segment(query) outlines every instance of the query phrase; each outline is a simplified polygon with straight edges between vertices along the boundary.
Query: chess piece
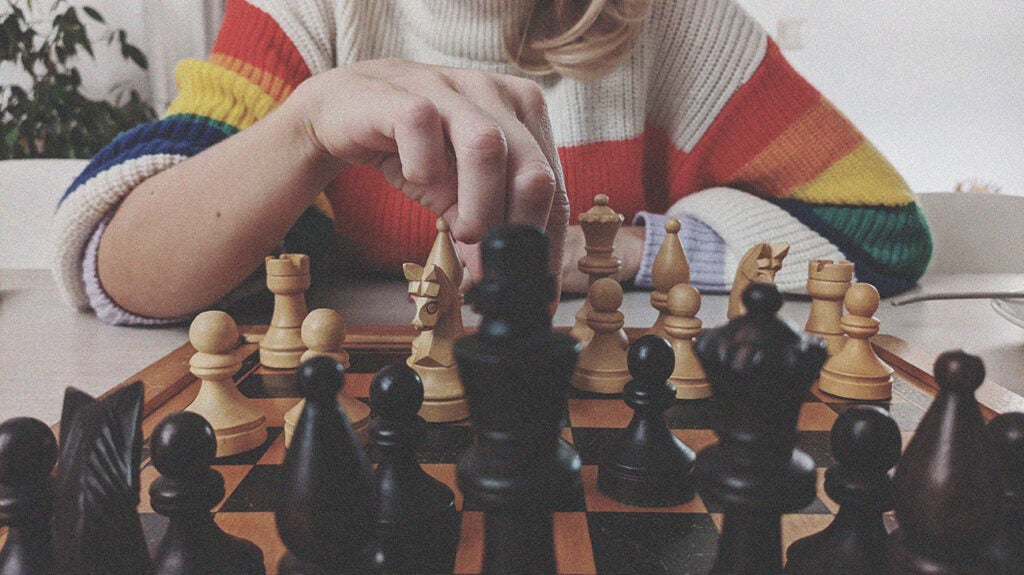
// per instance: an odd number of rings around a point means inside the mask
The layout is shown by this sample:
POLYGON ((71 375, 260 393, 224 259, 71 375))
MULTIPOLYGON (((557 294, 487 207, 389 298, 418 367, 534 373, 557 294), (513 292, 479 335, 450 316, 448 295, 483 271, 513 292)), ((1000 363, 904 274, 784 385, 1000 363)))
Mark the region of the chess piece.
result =
POLYGON ((60 425, 59 456, 55 484, 53 535, 54 572, 63 575, 153 575, 154 571, 138 513, 142 438, 143 383, 136 381, 99 400, 73 388, 66 389, 60 425))
POLYGON ((281 575, 367 575, 379 572, 382 559, 375 533, 377 498, 369 462, 336 398, 344 383, 344 370, 339 363, 328 357, 315 357, 299 366, 297 379, 306 402, 284 461, 281 478, 280 503, 275 515, 278 532, 289 551, 278 564, 281 575))
POLYGON ((310 265, 309 256, 302 254, 283 254, 278 257, 266 257, 265 262, 268 289, 274 294, 274 307, 270 324, 266 333, 259 342, 260 362, 264 367, 283 369, 292 369, 299 365, 301 356, 306 349, 302 341, 300 331, 302 323, 307 314, 305 293, 311 284, 310 265))
POLYGON ((211 468, 216 452, 216 441, 213 429, 201 415, 184 411, 167 416, 154 428, 150 443, 153 465, 163 475, 154 480, 149 489, 151 504, 156 512, 169 518, 167 530, 154 552, 156 575, 176 575, 186 573, 216 573, 220 575, 265 575, 262 551, 254 543, 227 534, 214 522, 211 509, 223 499, 225 494, 224 479, 221 473, 211 468))
POLYGON ((854 263, 843 261, 837 263, 827 260, 814 260, 809 263, 807 291, 811 298, 811 310, 805 325, 806 332, 823 337, 828 344, 830 357, 836 355, 842 348, 845 338, 841 323, 844 297, 853 280, 854 263))
POLYGON ((697 488, 704 500, 716 502, 724 507, 722 533, 712 575, 777 575, 782 573, 781 515, 804 507, 814 500, 816 489, 815 463, 807 454, 796 448, 798 416, 803 400, 827 356, 826 344, 819 338, 797 332, 776 315, 782 304, 782 296, 772 283, 752 283, 743 294, 743 303, 748 312, 720 328, 706 330, 696 338, 695 350, 708 375, 716 401, 710 403, 710 419, 719 442, 700 451, 693 471, 697 488))
POLYGON ((1002 470, 1002 498, 1001 521, 992 550, 1001 575, 1024 575, 1024 413, 1013 412, 1000 415, 992 419, 987 426, 996 449, 1002 470))
MULTIPOLYGON (((614 253, 614 240, 625 217, 608 206, 609 198, 604 194, 599 194, 594 197, 592 208, 581 214, 578 220, 583 233, 585 254, 577 263, 578 269, 589 277, 588 286, 598 279, 611 277, 621 270, 622 262, 614 253)), ((569 334, 586 346, 594 334, 585 319, 591 307, 587 297, 575 315, 575 323, 569 334)))
POLYGON ((587 324, 593 332, 591 340, 583 349, 571 381, 574 388, 584 391, 606 394, 619 394, 630 377, 627 364, 628 338, 624 330, 624 316, 619 310, 624 298, 621 284, 610 278, 602 278, 595 281, 588 290, 588 300, 592 306, 587 315, 587 324))
POLYGON ((52 431, 40 420, 17 416, 0 424, 0 526, 7 526, 7 537, 0 554, 0 575, 34 575, 51 573, 51 519, 53 503, 53 486, 50 475, 57 458, 57 444, 52 431))
POLYGON ((443 218, 438 218, 436 224, 438 232, 432 249, 424 266, 408 263, 403 266, 404 275, 409 284, 408 291, 416 307, 415 315, 412 324, 419 332, 412 344, 412 352, 406 363, 421 376, 425 391, 425 397, 420 414, 428 422, 448 422, 468 418, 468 409, 453 352, 454 341, 464 333, 462 318, 462 297, 459 290, 463 275, 463 266, 454 245, 448 225, 443 218))
MULTIPOLYGON (((319 308, 309 313, 303 321, 300 334, 306 350, 300 358, 304 362, 316 356, 327 356, 337 360, 346 370, 350 367, 349 355, 344 348, 345 326, 343 318, 337 311, 327 308, 319 308)), ((352 397, 343 389, 337 398, 362 444, 368 442, 368 431, 370 416, 370 408, 362 402, 352 397)), ((303 408, 305 402, 301 400, 284 414, 284 430, 285 446, 290 445, 292 435, 303 408)))
POLYGON ((776 274, 781 267, 790 247, 788 243, 780 243, 763 243, 757 244, 750 248, 740 260, 730 293, 727 314, 728 319, 734 319, 747 312, 743 304, 742 295, 751 283, 773 283, 776 274))
POLYGON ((705 372, 693 349, 693 340, 702 330, 702 321, 696 317, 701 305, 701 296, 697 289, 686 283, 680 283, 670 289, 666 303, 668 315, 663 323, 666 337, 673 349, 675 360, 675 367, 668 380, 676 388, 676 399, 703 399, 711 396, 711 387, 706 378, 705 372))
POLYGON ((675 218, 668 218, 664 225, 666 234, 652 265, 652 282, 654 288, 650 296, 650 305, 659 312, 657 319, 648 332, 665 338, 669 337, 664 324, 670 313, 668 307, 668 293, 675 285, 688 283, 690 279, 690 273, 689 264, 678 236, 681 226, 679 220, 675 218))
POLYGON ((786 575, 890 575, 892 571, 885 549, 887 532, 883 522, 883 513, 892 509, 894 500, 890 470, 899 459, 901 448, 901 435, 897 425, 888 412, 876 406, 854 406, 840 414, 833 426, 831 436, 832 451, 837 463, 825 473, 825 491, 841 507, 833 522, 823 531, 794 542, 787 551, 786 575))
POLYGON ((935 362, 934 373, 939 391, 917 428, 896 469, 894 483, 896 496, 895 513, 899 528, 889 536, 888 546, 895 573, 941 575, 995 573, 993 566, 986 564, 984 553, 998 525, 1002 504, 998 457, 988 435, 974 392, 983 383, 985 372, 981 359, 959 351, 944 352, 935 362))
POLYGON ((190 360, 190 372, 201 380, 200 390, 194 400, 184 409, 200 414, 214 427, 217 443, 217 457, 223 457, 244 452, 262 445, 267 439, 265 417, 261 408, 237 390, 233 377, 243 364, 236 353, 239 340, 238 329, 233 319, 226 313, 214 310, 201 313, 192 322, 189 333, 190 342, 197 351, 190 360))
POLYGON ((455 505, 455 495, 448 486, 424 472, 416 459, 416 449, 426 436, 426 423, 418 414, 423 398, 423 385, 415 371, 402 363, 383 367, 374 377, 370 387, 370 400, 375 416, 371 425, 372 446, 379 461, 375 473, 380 509, 377 519, 377 531, 384 553, 384 569, 389 573, 404 573, 413 574, 453 572, 460 533, 461 520, 455 505))
POLYGON ((633 379, 626 384, 623 393, 625 401, 635 412, 632 420, 605 449, 604 458, 598 469, 598 488, 611 498, 627 504, 649 507, 661 507, 675 505, 691 500, 695 494, 691 475, 695 458, 694 451, 672 433, 664 419, 664 412, 675 403, 676 392, 673 385, 667 381, 674 368, 673 350, 665 339, 652 333, 638 339, 629 349, 628 364, 633 379))
POLYGON ((482 319, 477 333, 457 340, 455 352, 470 406, 474 441, 457 464, 458 484, 467 501, 484 511, 485 521, 483 572, 492 575, 554 575, 556 571, 553 538, 553 510, 577 494, 582 498, 579 456, 559 437, 567 411, 569 383, 580 345, 573 337, 552 332, 548 306, 556 297, 556 279, 548 273, 548 241, 543 232, 531 226, 505 226, 492 231, 482 242, 483 278, 468 295, 482 319))
POLYGON ((822 370, 818 386, 821 391, 842 398, 862 400, 879 400, 889 398, 892 393, 892 379, 893 369, 877 357, 869 341, 879 330, 879 321, 872 315, 877 311, 880 299, 877 290, 869 283, 856 283, 848 289, 844 299, 847 312, 842 318, 840 324, 846 336, 846 341, 839 353, 829 358, 822 370))

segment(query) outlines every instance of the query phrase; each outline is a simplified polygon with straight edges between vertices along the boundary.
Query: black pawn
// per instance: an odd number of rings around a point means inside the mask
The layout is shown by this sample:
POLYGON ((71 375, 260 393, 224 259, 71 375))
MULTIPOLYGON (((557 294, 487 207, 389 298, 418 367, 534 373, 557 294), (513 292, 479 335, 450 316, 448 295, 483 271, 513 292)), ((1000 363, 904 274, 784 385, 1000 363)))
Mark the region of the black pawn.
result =
POLYGON ((279 563, 280 575, 365 575, 378 573, 382 559, 375 534, 377 499, 370 464, 345 414, 335 398, 344 385, 344 367, 329 357, 316 357, 298 366, 297 380, 306 402, 295 429, 282 469, 280 503, 275 515, 278 532, 289 551, 279 563))
POLYGON ((51 430, 39 420, 25 417, 9 419, 0 425, 0 524, 8 527, 6 544, 0 553, 0 575, 43 575, 51 573, 51 556, 50 535, 53 500, 53 487, 50 475, 57 458, 57 443, 51 430))
POLYGON ((637 506, 656 507, 676 505, 690 500, 696 495, 691 476, 695 458, 695 452, 671 432, 664 418, 664 412, 675 404, 676 392, 675 386, 667 381, 674 369, 675 359, 671 345, 664 338, 650 334, 640 338, 630 346, 627 359, 629 371, 633 379, 626 384, 623 391, 624 400, 635 412, 629 425, 606 447, 604 459, 598 469, 598 486, 601 491, 616 501, 637 506))
POLYGON ((452 573, 454 566, 461 526, 453 492, 447 485, 425 473, 416 459, 416 449, 426 438, 426 423, 418 414, 424 398, 423 384, 418 374, 405 363, 386 366, 376 374, 370 386, 369 394, 374 417, 370 425, 370 437, 378 463, 375 473, 380 509, 377 519, 377 531, 384 553, 384 568, 387 573, 430 574, 452 573))
POLYGON ((458 483, 466 502, 484 510, 485 525, 483 571, 489 575, 553 575, 556 571, 553 535, 553 511, 580 489, 578 455, 561 440, 570 382, 579 351, 579 343, 569 335, 553 333, 548 309, 556 296, 556 280, 548 271, 548 238, 539 229, 527 226, 506 226, 489 233, 481 244, 484 276, 467 297, 482 318, 478 332, 455 342, 455 356, 469 405, 474 442, 457 463, 458 483))
POLYGON ((153 510, 169 518, 167 530, 156 549, 154 559, 157 575, 264 575, 263 552, 254 543, 226 534, 214 521, 211 510, 225 495, 223 475, 211 467, 216 455, 216 440, 213 428, 201 415, 191 412, 179 412, 166 417, 154 429, 151 439, 152 463, 162 475, 151 484, 149 491, 153 510))
POLYGON ((994 536, 1000 514, 1002 494, 998 461, 974 393, 984 380, 985 370, 980 358, 959 351, 945 352, 936 360, 934 372, 939 391, 917 428, 898 464, 894 479, 896 496, 895 513, 899 528, 891 534, 888 543, 894 571, 901 574, 956 575, 992 573, 992 566, 986 564, 986 553, 994 536))
POLYGON ((796 541, 787 550, 786 575, 889 575, 892 571, 885 549, 887 532, 883 522, 883 513, 893 508, 894 500, 890 470, 897 463, 901 449, 901 436, 897 425, 888 412, 879 407, 863 405, 852 407, 840 415, 833 426, 831 434, 832 451, 837 463, 825 473, 825 491, 840 507, 834 521, 823 531, 796 541))
POLYGON ((773 284, 754 283, 743 292, 743 303, 749 311, 723 327, 704 331, 696 340, 695 350, 706 372, 714 395, 709 414, 719 442, 699 452, 693 473, 701 496, 724 506, 722 534, 711 575, 779 575, 782 571, 781 514, 798 510, 814 501, 816 490, 816 468, 810 456, 795 447, 797 440, 797 419, 805 396, 827 357, 827 349, 822 339, 806 335, 775 315, 782 305, 782 296, 773 284))
POLYGON ((990 421, 988 427, 1002 466, 1002 507, 1001 516, 1002 522, 993 546, 996 561, 1000 568, 997 572, 1001 575, 1024 575, 1024 413, 1016 412, 999 415, 990 421))

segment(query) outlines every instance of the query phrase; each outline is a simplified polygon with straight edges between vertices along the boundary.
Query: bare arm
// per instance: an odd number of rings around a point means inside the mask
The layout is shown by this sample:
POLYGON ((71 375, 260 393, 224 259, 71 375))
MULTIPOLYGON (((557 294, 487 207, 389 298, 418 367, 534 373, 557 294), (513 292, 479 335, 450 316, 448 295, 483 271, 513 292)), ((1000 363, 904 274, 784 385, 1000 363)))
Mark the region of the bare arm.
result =
POLYGON ((274 112, 251 127, 139 185, 118 208, 99 246, 98 272, 105 291, 124 308, 144 316, 171 317, 191 313, 215 303, 253 271, 326 185, 348 164, 372 164, 401 192, 447 218, 458 241, 477 242, 486 230, 503 222, 529 223, 547 229, 556 247, 553 269, 561 269, 561 248, 568 217, 567 201, 542 97, 533 82, 504 76, 390 60, 352 64, 311 78, 274 112))

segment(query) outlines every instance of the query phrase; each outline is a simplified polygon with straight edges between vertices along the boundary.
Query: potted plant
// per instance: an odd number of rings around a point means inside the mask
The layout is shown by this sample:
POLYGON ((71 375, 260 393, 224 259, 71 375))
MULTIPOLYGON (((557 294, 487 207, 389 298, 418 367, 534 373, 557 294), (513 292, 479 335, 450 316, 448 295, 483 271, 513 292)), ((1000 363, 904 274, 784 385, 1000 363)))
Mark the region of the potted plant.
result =
POLYGON ((93 57, 93 42, 83 17, 104 31, 96 37, 118 48, 123 57, 143 69, 147 69, 147 61, 140 49, 128 42, 125 30, 108 28, 102 15, 95 8, 73 6, 66 0, 51 0, 49 10, 33 9, 33 0, 6 0, 6 14, 0 17, 0 65, 10 63, 27 74, 27 86, 0 84, 0 160, 16 158, 89 158, 125 129, 154 118, 154 111, 134 89, 111 100, 91 98, 83 92, 82 77, 75 63, 82 51, 93 57), (46 17, 35 19, 43 11, 46 17))

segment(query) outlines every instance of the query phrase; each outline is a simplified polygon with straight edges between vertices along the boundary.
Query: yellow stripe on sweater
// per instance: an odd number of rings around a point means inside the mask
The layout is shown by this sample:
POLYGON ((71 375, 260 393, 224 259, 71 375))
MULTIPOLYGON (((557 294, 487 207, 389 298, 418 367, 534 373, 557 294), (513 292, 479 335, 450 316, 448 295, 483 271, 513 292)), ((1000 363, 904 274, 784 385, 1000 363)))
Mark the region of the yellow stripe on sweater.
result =
POLYGON ((267 94, 279 103, 284 101, 292 92, 292 88, 280 77, 237 58, 217 53, 210 55, 210 62, 218 65, 228 71, 234 72, 256 84, 267 94))
POLYGON ((278 102, 268 95, 257 85, 237 73, 226 70, 218 65, 193 59, 181 62, 177 67, 175 73, 179 94, 168 110, 167 115, 182 114, 192 114, 206 117, 242 129, 248 127, 278 106, 278 102))
POLYGON ((906 182, 872 144, 866 140, 856 148, 813 179, 795 189, 790 198, 813 204, 870 205, 877 205, 895 207, 907 205, 914 201, 914 196, 906 182))

